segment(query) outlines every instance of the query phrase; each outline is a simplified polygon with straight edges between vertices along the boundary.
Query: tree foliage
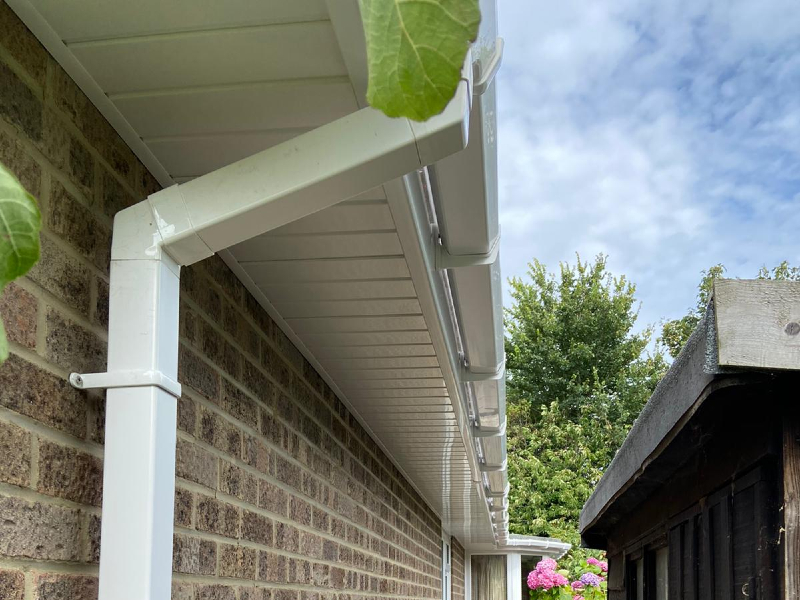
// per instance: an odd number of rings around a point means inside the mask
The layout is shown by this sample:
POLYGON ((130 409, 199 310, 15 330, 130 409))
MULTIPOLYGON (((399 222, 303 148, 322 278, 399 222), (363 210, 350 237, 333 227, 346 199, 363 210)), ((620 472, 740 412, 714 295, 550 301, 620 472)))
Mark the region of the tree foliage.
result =
MULTIPOLYGON (((676 358, 705 313, 713 291, 714 279, 725 276, 726 268, 721 264, 717 264, 702 272, 697 294, 696 305, 688 310, 686 315, 678 319, 664 321, 662 325, 662 333, 658 340, 666 349, 672 358, 676 358)), ((800 267, 791 267, 787 261, 784 261, 772 269, 762 266, 759 270, 756 279, 800 281, 800 267)))
POLYGON ((667 367, 661 353, 646 354, 653 330, 635 331, 638 308, 634 285, 622 277, 614 277, 606 270, 606 259, 601 254, 593 263, 577 260, 576 265, 562 264, 557 276, 536 260, 529 267, 527 280, 511 279, 512 306, 506 313, 509 429, 510 527, 513 533, 551 536, 578 543, 578 518, 582 507, 667 367))

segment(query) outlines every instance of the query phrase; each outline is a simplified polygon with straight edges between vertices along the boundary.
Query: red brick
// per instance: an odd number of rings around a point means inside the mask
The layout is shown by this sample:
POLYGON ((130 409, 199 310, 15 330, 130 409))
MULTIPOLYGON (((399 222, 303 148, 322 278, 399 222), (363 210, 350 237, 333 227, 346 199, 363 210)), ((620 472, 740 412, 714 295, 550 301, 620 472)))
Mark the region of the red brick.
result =
POLYGON ((27 431, 11 423, 0 422, 0 455, 2 459, 0 463, 0 481, 23 487, 29 486, 30 481, 31 457, 31 436, 27 431))
POLYGON ((241 454, 242 435, 240 430, 234 425, 216 413, 200 406, 200 419, 198 431, 198 436, 201 440, 223 452, 238 458, 241 454))
POLYGON ((184 489, 176 488, 175 493, 174 522, 176 526, 180 526, 188 528, 192 527, 193 508, 194 500, 194 495, 191 491, 184 489))
POLYGON ((232 302, 224 300, 222 304, 222 327, 251 358, 258 359, 260 354, 260 337, 241 312, 239 308, 232 302))
POLYGON ((307 526, 311 525, 312 515, 311 505, 307 502, 297 497, 292 497, 290 501, 290 517, 295 521, 303 525, 307 526))
POLYGON ((261 551, 259 554, 259 563, 258 580, 276 583, 285 583, 287 580, 287 561, 285 556, 274 554, 275 553, 261 551))
POLYGON ((300 534, 297 528, 288 524, 278 522, 275 525, 275 547, 281 550, 288 552, 297 553, 300 548, 300 534))
POLYGON ((220 491, 224 493, 238 498, 252 505, 256 505, 258 496, 258 482, 256 477, 237 466, 223 461, 221 464, 220 481, 220 491))
POLYGON ((283 490, 264 480, 259 481, 259 507, 266 509, 282 516, 288 516, 288 494, 283 490))
POLYGON ((81 392, 73 388, 65 378, 56 376, 12 354, 0 370, 0 405, 50 426, 80 438, 86 436, 86 392, 81 392))
POLYGON ((243 510, 242 527, 242 538, 246 540, 268 546, 273 545, 273 534, 274 524, 272 520, 267 517, 248 510, 243 510))
POLYGON ((179 368, 178 373, 180 382, 194 389, 205 396, 209 400, 216 401, 219 396, 219 376, 210 365, 205 362, 196 354, 187 349, 182 343, 179 350, 179 368))
POLYGON ((0 556, 17 557, 44 560, 78 560, 80 556, 79 538, 80 524, 80 512, 69 508, 48 505, 40 502, 30 502, 19 498, 9 497, 0 497, 0 556))
POLYGON ((102 499, 102 459, 81 451, 46 441, 40 441, 39 450, 39 469, 40 477, 38 485, 38 491, 45 494, 64 498, 83 504, 100 506, 102 499))
POLYGON ((173 539, 173 568, 174 572, 198 575, 212 575, 216 573, 217 549, 215 542, 181 534, 174 534, 173 539))
POLYGON ((265 474, 270 474, 272 471, 272 453, 268 447, 258 438, 245 433, 244 436, 242 454, 242 458, 245 463, 265 474))
POLYGON ((181 294, 185 294, 197 304, 200 309, 215 323, 219 323, 221 319, 221 299, 219 294, 201 273, 201 268, 197 265, 182 269, 180 282, 181 294))
POLYGON ((256 574, 257 552, 255 549, 231 544, 219 544, 219 576, 243 579, 256 579, 256 574))
POLYGON ((193 481, 214 489, 217 487, 218 469, 218 459, 200 447, 184 440, 178 440, 176 454, 176 474, 190 481, 193 481))
POLYGON ((94 332, 65 317, 52 307, 48 307, 46 318, 46 357, 54 363, 68 371, 77 372, 101 372, 105 371, 106 361, 107 343, 99 338, 94 332))
POLYGON ((194 594, 194 589, 192 583, 180 582, 173 580, 171 592, 171 600, 193 600, 194 594))
POLYGON ((112 217, 118 212, 136 203, 138 199, 125 189, 114 176, 110 174, 107 170, 103 169, 99 178, 100 182, 98 189, 98 194, 101 205, 106 216, 112 217))
POLYGON ((67 253, 46 235, 40 235, 41 248, 40 259, 29 272, 27 277, 66 304, 76 309, 83 315, 88 316, 89 312, 91 275, 87 266, 67 253))
POLYGON ((223 380, 221 402, 222 408, 229 414, 254 429, 258 427, 258 414, 259 408, 256 402, 247 394, 227 380, 223 380))
POLYGON ((98 581, 96 577, 91 576, 55 573, 37 573, 34 577, 34 598, 38 600, 96 600, 98 593, 98 581))
POLYGON ((99 563, 100 551, 101 517, 98 515, 87 515, 87 522, 86 526, 87 534, 87 546, 84 553, 87 561, 95 564, 99 563))
POLYGON ((0 116, 19 129, 26 137, 35 142, 41 141, 43 133, 43 109, 41 99, 6 65, 0 62, 0 116))
POLYGON ((92 321, 96 324, 106 329, 108 328, 109 307, 109 284, 103 279, 99 277, 95 277, 97 291, 94 308, 92 312, 92 321))
POLYGON ((9 570, 0 570, 0 600, 23 600, 24 594, 24 575, 21 571, 9 570))
POLYGON ((17 62, 24 68, 26 72, 40 87, 44 87, 46 74, 46 68, 49 57, 48 53, 17 16, 4 1, 0 5, 0 30, 3 31, 2 45, 17 62))
POLYGON ((177 423, 178 429, 182 430, 192 435, 196 434, 196 416, 197 412, 196 403, 190 398, 183 394, 178 400, 177 413, 177 423))
MULTIPOLYGON (((30 155, 21 143, 4 132, 0 132, 0 160, 15 176, 27 191, 36 198, 40 197, 41 185, 41 167, 30 155)), ((6 5, 3 2, 0 6, 0 14, 6 5)), ((0 21, 0 30, 4 29, 0 21)))
POLYGON ((54 181, 51 190, 51 196, 48 206, 47 223, 50 230, 76 249, 80 254, 86 258, 102 271, 107 273, 109 268, 111 239, 111 231, 109 227, 100 223, 91 211, 79 202, 58 181, 54 181))
POLYGON ((236 600, 235 592, 235 588, 222 585, 203 585, 197 584, 195 591, 195 596, 196 600, 236 600))
POLYGON ((236 507, 207 496, 198 495, 196 509, 196 527, 198 531, 206 531, 226 536, 235 539, 239 537, 241 514, 241 510, 236 507))
POLYGON ((270 589, 261 587, 239 587, 238 590, 239 596, 239 600, 272 600, 272 592, 270 589))

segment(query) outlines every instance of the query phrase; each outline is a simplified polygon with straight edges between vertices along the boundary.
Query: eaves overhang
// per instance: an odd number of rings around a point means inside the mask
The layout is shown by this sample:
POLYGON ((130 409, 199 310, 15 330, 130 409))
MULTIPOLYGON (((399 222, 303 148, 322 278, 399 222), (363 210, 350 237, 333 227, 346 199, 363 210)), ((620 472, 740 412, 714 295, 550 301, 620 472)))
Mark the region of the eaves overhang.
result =
POLYGON ((165 188, 138 209, 142 221, 155 220, 158 241, 115 234, 116 258, 144 252, 162 253, 171 270, 218 252, 259 302, 265 307, 437 513, 447 529, 466 544, 508 542, 507 518, 497 507, 506 496, 502 327, 497 218, 495 75, 503 46, 497 39, 495 2, 482 1, 483 23, 458 95, 443 117, 424 124, 390 120, 364 108, 366 60, 357 1, 284 0, 267 3, 170 2, 113 0, 76 7, 54 0, 8 0, 13 8, 165 188))

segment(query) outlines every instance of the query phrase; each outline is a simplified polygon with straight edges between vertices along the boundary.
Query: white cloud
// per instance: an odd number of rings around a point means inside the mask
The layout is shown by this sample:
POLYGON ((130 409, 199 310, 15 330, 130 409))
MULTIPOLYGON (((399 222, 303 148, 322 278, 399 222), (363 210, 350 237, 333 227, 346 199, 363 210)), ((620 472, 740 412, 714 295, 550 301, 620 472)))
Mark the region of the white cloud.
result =
POLYGON ((800 263, 800 38, 800 13, 787 0, 669 2, 624 0, 602 3, 569 0, 557 3, 506 0, 499 5, 501 34, 506 38, 506 53, 499 77, 500 190, 504 273, 508 276, 524 274, 525 264, 534 256, 554 268, 559 260, 573 260, 576 250, 588 258, 600 251, 610 254, 610 267, 638 283, 643 322, 678 316, 692 303, 700 270, 723 261, 732 275, 753 276, 761 263, 771 265, 785 259, 800 263))

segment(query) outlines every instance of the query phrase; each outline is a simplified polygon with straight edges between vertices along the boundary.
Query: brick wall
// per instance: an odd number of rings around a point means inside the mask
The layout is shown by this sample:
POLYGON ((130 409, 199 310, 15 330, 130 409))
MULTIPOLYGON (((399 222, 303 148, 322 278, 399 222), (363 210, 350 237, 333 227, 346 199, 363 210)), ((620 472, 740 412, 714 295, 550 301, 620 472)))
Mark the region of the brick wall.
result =
MULTIPOLYGON (((219 259, 215 257, 182 272, 179 380, 185 385, 179 404, 175 516, 173 597, 183 600, 346 600, 377 597, 440 598, 441 536, 439 521, 326 385, 219 259)), ((96 597, 103 454, 103 395, 72 390, 65 379, 70 371, 103 371, 107 336, 108 268, 113 214, 158 189, 157 183, 71 80, 0 0, 0 158, 39 200, 43 215, 42 260, 26 278, 9 286, 0 300, 0 309, 13 352, 0 374, 0 600, 59 599, 89 600, 96 597)))

